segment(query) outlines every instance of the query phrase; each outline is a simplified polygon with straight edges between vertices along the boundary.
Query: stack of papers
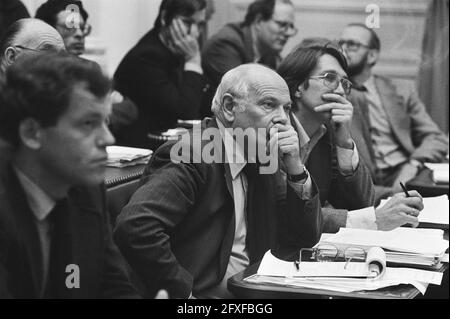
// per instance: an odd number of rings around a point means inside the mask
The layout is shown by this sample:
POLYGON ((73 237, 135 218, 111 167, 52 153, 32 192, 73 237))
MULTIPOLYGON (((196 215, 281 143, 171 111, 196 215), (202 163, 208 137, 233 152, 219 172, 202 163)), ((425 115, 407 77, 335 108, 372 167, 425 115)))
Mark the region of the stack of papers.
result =
POLYGON ((151 154, 153 153, 151 150, 145 149, 127 147, 117 146, 109 146, 106 148, 108 155, 107 166, 120 168, 125 167, 132 166, 140 164, 146 164, 150 158, 151 154))
MULTIPOLYGON (((321 276, 314 276, 310 277, 306 276, 297 276, 294 263, 281 260, 274 257, 269 250, 265 255, 256 274, 244 279, 245 281, 253 283, 262 283, 285 286, 328 290, 348 293, 356 291, 367 290, 376 290, 381 288, 403 284, 412 284, 424 295, 429 284, 441 285, 443 274, 439 272, 407 268, 395 268, 387 267, 385 272, 380 276, 375 278, 340 276, 333 271, 329 272, 335 275, 321 276)), ((323 264, 329 264, 332 268, 334 263, 331 262, 323 264)))
POLYGON ((332 244, 341 249, 349 247, 360 247, 366 249, 373 247, 380 247, 384 249, 386 253, 386 260, 388 264, 412 265, 416 266, 433 267, 438 266, 445 253, 449 246, 448 241, 443 239, 444 231, 439 229, 427 229, 407 228, 402 227, 389 231, 383 231, 359 229, 341 228, 338 233, 326 236, 318 244, 332 244))
MULTIPOLYGON (((431 197, 423 198, 424 209, 420 213, 418 217, 419 223, 424 224, 429 224, 431 227, 449 229, 449 201, 447 195, 441 195, 443 196, 431 197)), ((380 207, 384 205, 388 200, 381 200, 380 207)))
POLYGON ((433 174, 433 179, 435 183, 449 183, 449 163, 425 163, 425 166, 432 170, 433 174))

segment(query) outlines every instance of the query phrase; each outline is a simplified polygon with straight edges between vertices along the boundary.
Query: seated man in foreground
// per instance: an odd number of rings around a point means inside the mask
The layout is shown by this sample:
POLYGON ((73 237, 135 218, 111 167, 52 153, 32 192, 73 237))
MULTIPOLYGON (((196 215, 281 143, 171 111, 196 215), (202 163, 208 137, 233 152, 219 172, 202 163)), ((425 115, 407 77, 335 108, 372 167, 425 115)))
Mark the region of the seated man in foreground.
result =
POLYGON ((81 60, 63 53, 55 54, 35 54, 22 58, 8 68, 0 83, 0 137, 8 143, 10 150, 0 149, 0 298, 123 298, 138 297, 126 276, 123 259, 112 240, 105 200, 104 182, 107 153, 106 146, 114 144, 114 139, 107 127, 106 122, 111 109, 110 92, 111 84, 95 63, 81 60))
POLYGON ((212 298, 232 298, 226 287, 227 279, 263 257, 264 253, 269 249, 282 258, 290 258, 303 247, 311 247, 319 240, 321 233, 320 205, 316 187, 304 174, 304 168, 299 156, 298 135, 288 121, 291 103, 288 88, 282 78, 269 68, 255 64, 246 64, 231 70, 225 74, 214 98, 212 108, 215 118, 203 120, 201 129, 197 127, 179 141, 168 142, 157 150, 149 163, 140 187, 118 217, 114 237, 123 254, 151 292, 161 287, 167 287, 171 297, 186 298, 190 296, 212 298), (271 151, 267 157, 267 147, 271 151), (278 165, 278 157, 283 170, 278 165), (308 179, 309 187, 304 186, 308 179))

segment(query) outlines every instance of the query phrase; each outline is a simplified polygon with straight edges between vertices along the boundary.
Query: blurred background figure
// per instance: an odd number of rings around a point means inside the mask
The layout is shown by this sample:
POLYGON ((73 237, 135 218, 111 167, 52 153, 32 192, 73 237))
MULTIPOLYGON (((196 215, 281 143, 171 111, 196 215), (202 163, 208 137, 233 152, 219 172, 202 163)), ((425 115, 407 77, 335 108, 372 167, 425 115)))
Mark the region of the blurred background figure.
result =
POLYGON ((11 24, 20 19, 25 18, 29 18, 30 16, 26 8, 22 2, 18 0, 1 0, 0 3, 0 40, 2 39, 7 29, 11 24))
POLYGON ((159 133, 176 126, 178 119, 198 119, 201 115, 202 98, 206 85, 201 64, 200 48, 199 44, 200 28, 205 22, 205 12, 206 4, 205 0, 163 0, 160 7, 158 16, 152 29, 126 54, 115 73, 116 88, 121 94, 129 96, 138 106, 139 117, 136 123, 126 132, 126 136, 118 136, 124 145, 155 148, 160 145, 151 145, 147 136, 148 132, 159 133))
POLYGON ((66 49, 69 53, 78 56, 84 53, 85 49, 85 38, 91 33, 91 26, 87 23, 88 15, 81 1, 71 0, 49 0, 38 8, 35 17, 44 21, 52 26, 60 33, 63 38, 66 49))
POLYGON ((41 20, 30 18, 25 18, 15 22, 6 30, 5 35, 0 44, 1 51, 0 58, 1 71, 0 74, 4 74, 7 68, 16 62, 20 58, 41 52, 56 52, 65 50, 63 40, 57 31, 46 23, 42 22, 41 20))
POLYGON ((290 0, 257 0, 249 5, 244 22, 227 24, 218 33, 214 35, 207 41, 203 50, 202 57, 203 69, 214 90, 224 73, 233 68, 241 64, 254 62, 263 64, 272 68, 276 68, 281 58, 280 54, 289 38, 296 34, 294 6, 290 0))
MULTIPOLYGON (((69 53, 74 55, 79 56, 85 53, 85 39, 91 33, 92 27, 87 21, 89 16, 81 1, 75 0, 48 0, 37 9, 36 18, 41 19, 55 28, 63 38, 66 49, 69 53)), ((127 128, 131 124, 137 119, 138 113, 137 108, 131 100, 122 96, 119 92, 115 91, 112 96, 113 98, 113 108, 109 124, 110 128, 114 135, 120 136, 127 128)))

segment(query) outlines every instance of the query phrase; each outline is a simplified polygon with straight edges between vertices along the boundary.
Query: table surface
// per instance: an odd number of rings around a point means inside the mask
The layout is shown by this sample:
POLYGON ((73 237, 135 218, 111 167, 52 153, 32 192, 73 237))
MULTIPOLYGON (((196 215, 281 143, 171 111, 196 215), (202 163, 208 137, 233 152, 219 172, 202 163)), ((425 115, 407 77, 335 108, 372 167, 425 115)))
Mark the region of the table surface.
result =
POLYGON ((449 184, 438 184, 433 181, 432 176, 432 172, 429 168, 425 168, 413 179, 405 184, 408 190, 417 190, 422 196, 426 197, 433 196, 437 196, 446 194, 449 195, 449 184))
MULTIPOLYGON (((413 299, 421 293, 413 286, 404 284, 371 291, 360 291, 348 293, 318 289, 295 287, 289 287, 260 283, 250 283, 243 280, 256 273, 260 263, 258 263, 248 267, 245 271, 239 273, 231 277, 228 281, 228 288, 237 298, 254 299, 263 299, 267 298, 274 299, 297 299, 301 298, 305 299, 322 298, 326 299, 331 298, 350 298, 373 299, 413 299)), ((443 264, 439 271, 444 272, 448 270, 448 264, 443 264)))

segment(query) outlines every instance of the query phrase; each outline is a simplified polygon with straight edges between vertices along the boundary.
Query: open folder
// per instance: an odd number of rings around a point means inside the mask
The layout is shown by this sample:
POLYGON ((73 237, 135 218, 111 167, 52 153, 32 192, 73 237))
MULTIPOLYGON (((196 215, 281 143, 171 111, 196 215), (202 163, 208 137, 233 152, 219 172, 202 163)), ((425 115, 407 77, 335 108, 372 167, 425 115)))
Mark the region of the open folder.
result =
POLYGON ((385 250, 387 262, 389 264, 403 265, 407 266, 438 267, 440 262, 449 246, 449 242, 443 239, 444 231, 439 229, 429 229, 407 228, 402 227, 389 231, 384 231, 346 228, 341 228, 338 233, 325 236, 320 240, 320 245, 325 243, 334 245, 341 249, 351 246, 360 247, 364 249, 372 247, 380 247, 385 250))
POLYGON ((403 284, 410 284, 414 286, 424 295, 429 284, 441 285, 443 274, 439 272, 408 268, 400 268, 384 267, 378 275, 374 276, 370 275, 368 258, 365 263, 354 263, 354 265, 359 264, 356 268, 348 268, 348 272, 342 273, 345 269, 341 263, 327 262, 320 263, 312 262, 304 264, 301 262, 298 271, 293 262, 285 261, 278 259, 269 250, 264 256, 257 273, 244 279, 247 283, 265 284, 290 287, 321 289, 342 292, 350 292, 366 290, 376 290, 381 288, 403 284))

